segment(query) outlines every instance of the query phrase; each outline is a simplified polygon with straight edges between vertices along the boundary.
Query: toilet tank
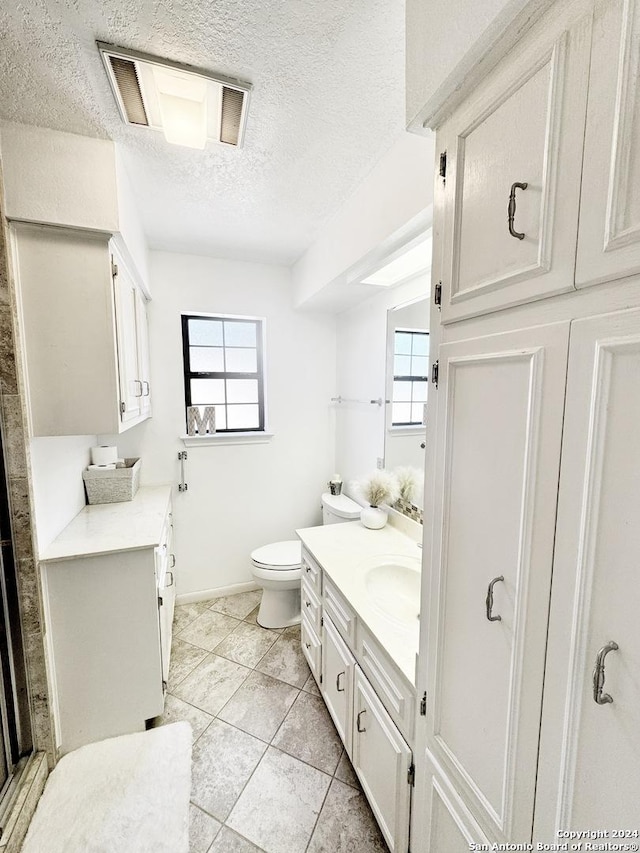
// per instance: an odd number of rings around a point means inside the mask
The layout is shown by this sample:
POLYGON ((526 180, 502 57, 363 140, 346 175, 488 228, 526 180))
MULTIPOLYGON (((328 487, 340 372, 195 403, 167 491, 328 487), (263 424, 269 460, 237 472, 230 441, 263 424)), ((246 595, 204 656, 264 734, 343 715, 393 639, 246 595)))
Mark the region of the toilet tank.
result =
POLYGON ((323 525, 352 521, 359 518, 362 507, 357 503, 345 495, 332 495, 328 493, 323 493, 322 499, 323 525))

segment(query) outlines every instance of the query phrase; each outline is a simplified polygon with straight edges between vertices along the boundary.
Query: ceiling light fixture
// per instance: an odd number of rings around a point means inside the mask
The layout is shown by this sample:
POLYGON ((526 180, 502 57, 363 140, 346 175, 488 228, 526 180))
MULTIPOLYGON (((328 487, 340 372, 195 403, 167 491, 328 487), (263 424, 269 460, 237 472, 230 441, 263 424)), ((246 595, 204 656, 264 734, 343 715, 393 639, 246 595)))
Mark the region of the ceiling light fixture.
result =
POLYGON ((250 84, 237 80, 213 75, 208 72, 163 59, 98 42, 98 46, 124 123, 163 131, 167 142, 203 150, 209 141, 236 146, 242 146, 249 102, 250 84))

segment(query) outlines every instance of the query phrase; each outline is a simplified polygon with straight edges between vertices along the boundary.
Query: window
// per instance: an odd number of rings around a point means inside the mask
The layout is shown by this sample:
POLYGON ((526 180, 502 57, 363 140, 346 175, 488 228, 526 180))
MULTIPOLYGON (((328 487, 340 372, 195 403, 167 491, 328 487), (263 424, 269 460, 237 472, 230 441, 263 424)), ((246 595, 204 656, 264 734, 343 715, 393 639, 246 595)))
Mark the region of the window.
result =
POLYGON ((394 370, 392 404, 392 426, 423 426, 424 405, 427 399, 429 348, 429 332, 405 329, 396 329, 394 333, 394 370))
POLYGON ((185 398, 186 409, 196 405, 203 416, 205 406, 215 406, 216 432, 263 431, 265 427, 263 361, 263 321, 253 318, 200 315, 182 315, 185 398))

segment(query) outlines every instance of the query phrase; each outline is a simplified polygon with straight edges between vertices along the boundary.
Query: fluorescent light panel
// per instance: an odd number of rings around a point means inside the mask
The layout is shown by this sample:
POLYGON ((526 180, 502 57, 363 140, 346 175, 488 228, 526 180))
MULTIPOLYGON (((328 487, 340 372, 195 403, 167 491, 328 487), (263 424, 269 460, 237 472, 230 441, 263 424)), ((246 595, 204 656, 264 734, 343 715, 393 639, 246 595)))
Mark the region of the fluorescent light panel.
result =
POLYGON ((428 269, 431 261, 429 249, 429 240, 425 238, 390 261, 373 273, 365 278, 361 279, 360 283, 386 287, 398 284, 428 269))

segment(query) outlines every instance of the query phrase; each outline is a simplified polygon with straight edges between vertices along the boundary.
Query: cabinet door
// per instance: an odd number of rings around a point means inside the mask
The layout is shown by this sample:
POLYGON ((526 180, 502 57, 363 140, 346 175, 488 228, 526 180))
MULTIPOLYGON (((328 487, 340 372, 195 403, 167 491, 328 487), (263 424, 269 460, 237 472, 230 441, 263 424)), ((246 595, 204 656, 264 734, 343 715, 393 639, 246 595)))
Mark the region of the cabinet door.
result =
MULTIPOLYGON (((640 444, 637 437, 640 420, 640 309, 575 322, 572 327, 548 653, 543 712, 535 837, 554 841, 556 830, 583 829, 637 830, 640 795, 640 633, 638 629, 638 605, 640 585, 640 444), (595 701, 593 677, 598 652, 612 641, 619 647, 606 654, 602 703, 595 701)), ((610 839, 615 842, 637 843, 638 839, 610 839)))
MULTIPOLYGON (((434 483, 431 606, 429 617, 426 747, 438 760, 488 836, 498 841, 525 841, 531 834, 561 440, 569 323, 559 323, 440 346, 434 483)), ((416 762, 426 760, 422 744, 416 762)), ((429 795, 422 790, 418 801, 429 795)), ((417 780, 424 775, 417 767, 417 780)))
POLYGON ((411 764, 411 751, 361 671, 356 664, 354 688, 353 764, 367 798, 391 852, 404 853, 408 848, 410 800, 411 788, 408 775, 411 764))
POLYGON ((599 0, 596 9, 585 145, 585 151, 576 272, 576 285, 581 287, 640 272, 640 2, 636 0, 599 0))
POLYGON ((443 126, 438 135, 438 152, 446 153, 442 318, 444 323, 541 298, 573 289, 584 124, 588 78, 592 10, 590 0, 555 5, 542 23, 534 28, 443 126), (514 221, 509 226, 510 197, 514 221))
POLYGON ((355 660, 326 614, 323 618, 322 637, 322 695, 333 720, 339 735, 345 746, 348 756, 352 758, 352 732, 353 686, 355 660))
POLYGON ((140 405, 144 388, 139 375, 136 318, 136 302, 137 288, 127 272, 123 263, 116 263, 117 272, 114 276, 117 340, 121 406, 121 420, 123 424, 140 417, 140 405))
POLYGON ((150 367, 148 332, 148 325, 146 303, 139 289, 135 289, 135 295, 136 354, 137 353, 138 376, 142 384, 142 396, 139 402, 140 414, 148 417, 151 413, 151 390, 150 367))

